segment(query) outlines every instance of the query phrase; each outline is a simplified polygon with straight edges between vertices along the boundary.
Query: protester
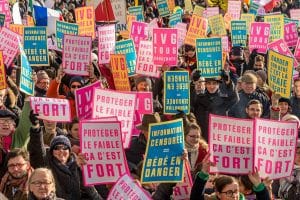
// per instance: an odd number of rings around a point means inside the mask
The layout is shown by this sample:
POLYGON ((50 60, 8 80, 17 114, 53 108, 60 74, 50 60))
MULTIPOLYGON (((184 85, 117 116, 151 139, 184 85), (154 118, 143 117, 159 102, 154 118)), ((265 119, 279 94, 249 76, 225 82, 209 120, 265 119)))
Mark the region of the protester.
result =
POLYGON ((37 81, 35 85, 35 96, 40 97, 46 97, 46 93, 49 87, 50 80, 48 74, 43 70, 39 70, 37 73, 37 81))
POLYGON ((79 127, 79 120, 76 118, 74 118, 71 123, 69 123, 67 127, 68 131, 68 133, 67 137, 68 137, 71 143, 72 151, 73 152, 76 154, 78 154, 80 150, 80 144, 79 127))
POLYGON ((260 118, 263 112, 263 107, 260 101, 256 100, 250 100, 247 105, 246 108, 247 117, 251 119, 260 118))
POLYGON ((298 79, 295 79, 293 83, 294 83, 293 86, 294 86, 293 89, 293 96, 290 98, 292 110, 292 114, 296 115, 299 119, 300 117, 300 78, 296 78, 298 79))
POLYGON ((0 187, 0 192, 2 192, 6 197, 10 199, 27 200, 28 196, 28 180, 33 170, 31 167, 29 160, 29 156, 28 152, 25 151, 20 149, 15 149, 7 154, 7 171, 6 173, 1 180, 0 187))
POLYGON ((0 109, 0 141, 1 139, 0 147, 7 151, 10 149, 12 142, 12 135, 15 131, 16 126, 17 122, 17 118, 15 114, 12 112, 6 109, 0 109))

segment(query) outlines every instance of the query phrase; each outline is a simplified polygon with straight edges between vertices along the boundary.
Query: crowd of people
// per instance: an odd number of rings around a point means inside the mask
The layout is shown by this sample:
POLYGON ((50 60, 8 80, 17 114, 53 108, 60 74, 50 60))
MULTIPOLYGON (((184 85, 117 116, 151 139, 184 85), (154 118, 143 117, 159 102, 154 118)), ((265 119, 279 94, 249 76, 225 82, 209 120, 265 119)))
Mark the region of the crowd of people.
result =
MULTIPOLYGON (((234 176, 209 174, 209 167, 213 165, 208 152, 209 120, 209 114, 213 114, 247 119, 262 118, 284 121, 299 121, 300 115, 300 78, 294 78, 292 93, 290 98, 281 97, 268 86, 267 67, 267 55, 255 51, 250 52, 248 47, 231 47, 219 77, 209 78, 204 78, 197 66, 196 50, 194 46, 188 45, 182 45, 178 50, 178 64, 174 66, 164 65, 159 67, 161 76, 165 71, 186 70, 190 75, 190 114, 186 114, 180 111, 175 115, 170 116, 163 113, 163 93, 164 83, 163 78, 156 78, 136 75, 129 78, 132 91, 149 91, 153 93, 153 114, 145 114, 142 118, 142 123, 136 127, 141 133, 137 136, 132 136, 129 149, 125 149, 127 163, 132 177, 138 181, 140 180, 149 131, 149 124, 162 122, 182 117, 184 126, 184 140, 187 153, 184 159, 189 163, 193 180, 190 199, 256 199, 260 200, 277 199, 300 200, 300 139, 298 140, 295 158, 295 168, 292 176, 278 180, 261 179, 257 169, 247 175, 238 175, 234 176)), ((0 90, 0 188, 1 195, 0 199, 14 199, 21 200, 29 199, 46 200, 107 199, 112 185, 104 185, 84 186, 81 167, 85 162, 84 156, 80 152, 79 120, 76 115, 75 90, 100 80, 103 88, 115 90, 114 82, 110 64, 98 64, 97 37, 93 42, 91 63, 88 67, 89 76, 85 77, 67 75, 62 68, 62 52, 54 50, 49 50, 50 66, 33 67, 34 96, 67 99, 70 103, 72 121, 68 123, 59 123, 54 121, 40 120, 39 115, 33 112, 30 107, 29 96, 19 91, 21 64, 17 56, 12 66, 6 66, 7 88, 0 90)), ((126 0, 127 8, 136 5, 143 5, 145 22, 149 22, 156 18, 159 27, 168 27, 169 17, 161 17, 155 0, 126 0)), ((63 21, 76 23, 74 9, 86 5, 86 1, 76 0, 55 0, 52 8, 61 12, 63 21)), ((173 188, 175 183, 154 184, 140 185, 154 200, 173 199, 173 188)), ((279 12, 290 18, 290 9, 300 9, 300 0, 272 0, 273 6, 268 12, 279 12)), ((223 15, 227 12, 228 2, 219 0, 191 0, 192 6, 213 7, 218 7, 223 15)), ((192 16, 192 11, 185 11, 185 0, 174 0, 175 5, 182 9, 182 23, 189 24, 192 16)), ((23 19, 32 14, 30 10, 28 1, 18 0, 20 13, 23 19)), ((249 13, 249 3, 241 1, 243 13, 249 13)), ((34 0, 33 5, 45 6, 46 2, 42 0, 34 0)), ((117 33, 116 40, 126 39, 123 34, 117 33)), ((263 16, 257 16, 255 21, 260 21, 263 16)), ((13 3, 9 3, 12 11, 13 3)), ((293 53, 295 48, 290 48, 293 53)))

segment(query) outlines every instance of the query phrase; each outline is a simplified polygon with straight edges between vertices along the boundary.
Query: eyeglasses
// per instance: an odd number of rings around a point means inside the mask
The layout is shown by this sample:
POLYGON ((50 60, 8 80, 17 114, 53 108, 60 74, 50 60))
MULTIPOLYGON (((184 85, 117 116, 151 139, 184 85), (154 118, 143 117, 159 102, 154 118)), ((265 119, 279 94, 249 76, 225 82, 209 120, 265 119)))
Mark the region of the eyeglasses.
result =
POLYGON ((35 181, 30 183, 38 187, 41 187, 43 185, 50 186, 48 185, 52 184, 52 181, 35 181))
POLYGON ((77 88, 81 88, 83 86, 79 85, 71 85, 71 88, 74 88, 72 89, 77 88))
POLYGON ((68 150, 69 148, 67 146, 63 145, 58 145, 54 147, 54 150, 68 150))
POLYGON ((10 164, 6 166, 11 169, 16 167, 19 168, 23 167, 26 163, 18 163, 14 164, 10 164))
POLYGON ((7 124, 11 125, 15 123, 13 119, 0 119, 0 125, 7 124))
POLYGON ((197 139, 195 138, 200 138, 200 136, 198 135, 186 135, 189 136, 190 138, 197 139))
POLYGON ((227 190, 229 191, 221 192, 219 193, 224 194, 228 197, 233 197, 234 195, 239 193, 239 191, 237 190, 233 191, 231 190, 227 190))

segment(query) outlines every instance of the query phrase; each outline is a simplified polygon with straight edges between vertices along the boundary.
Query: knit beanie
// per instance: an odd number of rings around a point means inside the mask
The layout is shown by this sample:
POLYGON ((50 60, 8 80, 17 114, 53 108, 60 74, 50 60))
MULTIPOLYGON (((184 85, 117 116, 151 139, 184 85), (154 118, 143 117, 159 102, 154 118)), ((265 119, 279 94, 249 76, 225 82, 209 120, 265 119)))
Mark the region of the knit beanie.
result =
POLYGON ((60 145, 66 145, 69 149, 71 152, 71 145, 70 141, 67 137, 63 135, 59 135, 59 136, 54 137, 51 142, 50 145, 50 151, 52 152, 55 146, 60 145))
POLYGON ((69 83, 70 88, 73 82, 77 82, 81 84, 82 87, 84 84, 84 79, 80 76, 76 76, 72 77, 69 83))

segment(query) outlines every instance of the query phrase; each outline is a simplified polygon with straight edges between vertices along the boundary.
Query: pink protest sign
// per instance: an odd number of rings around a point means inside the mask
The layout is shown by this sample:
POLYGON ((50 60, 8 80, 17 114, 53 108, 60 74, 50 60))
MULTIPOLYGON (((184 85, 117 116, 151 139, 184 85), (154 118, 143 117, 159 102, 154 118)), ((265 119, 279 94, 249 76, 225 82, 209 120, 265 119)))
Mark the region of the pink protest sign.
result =
POLYGON ((120 176, 128 171, 127 163, 124 152, 122 144, 121 123, 113 121, 114 122, 105 121, 107 122, 80 121, 80 147, 81 151, 85 156, 87 162, 82 169, 84 181, 85 186, 100 184, 113 183, 117 181, 120 176))
POLYGON ((297 122, 290 122, 274 121, 263 119, 256 119, 255 122, 256 125, 255 130, 255 153, 254 157, 255 167, 257 167, 261 177, 264 178, 268 177, 272 180, 290 176, 294 167, 295 150, 296 146, 298 131, 298 126, 297 122))
POLYGON ((159 77, 160 73, 157 68, 157 65, 154 65, 153 58, 153 45, 152 41, 140 41, 140 45, 138 53, 137 64, 135 70, 136 74, 153 77, 159 77))
POLYGON ((67 35, 65 34, 64 36, 62 64, 64 72, 68 74, 74 75, 87 76, 89 75, 88 72, 87 68, 91 61, 91 53, 92 41, 92 37, 88 36, 83 36, 67 35))
POLYGON ((296 46, 298 38, 298 34, 296 22, 295 24, 294 22, 292 23, 285 24, 284 29, 284 39, 288 46, 288 47, 292 47, 296 46))
POLYGON ((153 29, 155 28, 159 28, 158 25, 158 20, 159 19, 155 18, 153 20, 152 19, 148 25, 148 33, 149 31, 148 37, 151 41, 152 40, 153 34, 153 29))
POLYGON ((110 62, 110 54, 113 54, 115 49, 115 26, 114 24, 110 24, 112 25, 100 26, 98 28, 98 63, 101 64, 106 64, 110 62))
POLYGON ((141 40, 146 40, 148 37, 148 24, 143 22, 133 21, 131 26, 130 37, 133 40, 135 47, 137 53, 139 50, 139 45, 141 40))
POLYGON ((153 112, 153 93, 151 92, 136 92, 136 110, 138 110, 138 113, 143 114, 152 114, 153 112))
POLYGON ((115 184, 112 189, 111 189, 109 194, 107 200, 125 200, 123 199, 130 200, 149 200, 153 199, 147 194, 149 193, 145 193, 143 189, 138 185, 136 183, 128 174, 124 174, 123 176, 119 178, 119 179, 115 184))
POLYGON ((5 14, 5 21, 4 26, 8 28, 10 23, 11 23, 12 19, 10 8, 9 3, 7 0, 0 0, 0 13, 5 14))
POLYGON ((222 41, 222 50, 225 52, 229 52, 229 45, 228 36, 223 36, 221 37, 222 41))
MULTIPOLYGON (((268 44, 268 48, 271 50, 275 50, 274 51, 283 55, 289 56, 290 57, 294 57, 294 56, 283 39, 279 39, 273 42, 268 44)), ((294 67, 297 67, 298 65, 298 63, 296 59, 294 59, 294 67)))
POLYGON ((111 116, 117 116, 118 120, 122 122, 122 139, 124 148, 128 148, 130 143, 131 134, 133 123, 134 112, 136 104, 136 93, 131 93, 127 94, 125 93, 107 90, 101 89, 94 89, 93 105, 92 118, 95 118, 111 116))
POLYGON ((19 50, 18 41, 20 40, 21 36, 5 27, 2 27, 1 31, 0 32, 0 50, 3 51, 3 55, 4 63, 5 64, 8 66, 10 66, 13 61, 19 50))
POLYGON ((228 1, 228 5, 229 5, 231 6, 228 6, 228 10, 227 11, 229 15, 230 15, 232 20, 238 20, 240 19, 241 9, 241 2, 239 1, 228 1))
POLYGON ((48 38, 47 41, 48 49, 59 51, 60 51, 62 50, 58 49, 56 39, 48 38))
POLYGON ((212 160, 217 166, 210 166, 210 172, 214 173, 239 174, 246 174, 253 169, 253 124, 254 126, 253 120, 239 119, 235 119, 227 117, 214 115, 210 115, 209 126, 209 151, 212 160))
POLYGON ((297 44, 295 48, 294 55, 294 56, 297 60, 298 61, 300 62, 300 38, 298 38, 297 44))
POLYGON ((94 88, 101 88, 101 84, 100 81, 98 81, 94 83, 85 87, 75 90, 75 101, 76 105, 77 117, 80 119, 90 119, 92 116, 92 104, 94 88))
POLYGON ((185 38, 187 33, 187 24, 185 23, 180 23, 182 22, 178 23, 175 26, 175 27, 178 31, 178 48, 180 48, 184 43, 185 38))
POLYGON ((215 15, 219 15, 219 7, 207 7, 205 11, 203 13, 203 17, 208 18, 215 15))
POLYGON ((300 9, 290 9, 290 13, 291 19, 300 20, 300 9))
POLYGON ((186 161, 184 169, 184 179, 182 183, 177 183, 175 187, 173 188, 173 192, 174 200, 186 200, 190 199, 191 188, 192 188, 193 183, 190 171, 190 167, 188 163, 186 161))
POLYGON ((259 22, 252 22, 250 26, 249 43, 249 48, 251 53, 254 49, 257 49, 257 52, 260 53, 266 53, 267 51, 267 45, 269 41, 270 29, 270 25, 269 23, 259 22))
POLYGON ((158 65, 162 65, 167 64, 170 66, 174 66, 177 65, 178 46, 177 39, 177 29, 163 28, 154 28, 153 31, 153 56, 154 64, 158 65))
POLYGON ((40 97, 30 97, 30 102, 31 108, 35 114, 39 114, 39 119, 51 121, 60 122, 70 122, 71 120, 71 112, 69 100, 65 99, 48 98, 40 97))

